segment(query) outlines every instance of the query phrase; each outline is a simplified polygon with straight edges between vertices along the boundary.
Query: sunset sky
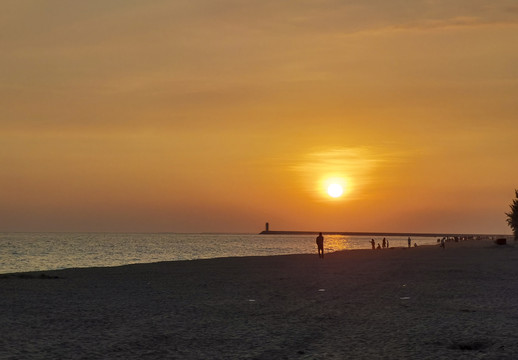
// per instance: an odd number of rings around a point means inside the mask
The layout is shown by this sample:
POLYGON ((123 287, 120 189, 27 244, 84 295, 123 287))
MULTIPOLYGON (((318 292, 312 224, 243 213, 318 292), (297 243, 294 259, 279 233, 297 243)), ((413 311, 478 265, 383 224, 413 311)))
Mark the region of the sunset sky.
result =
POLYGON ((0 231, 221 232, 260 232, 266 221, 276 230, 443 232, 510 233, 505 216, 518 185, 518 3, 514 0, 348 0, 248 0, 147 0, 29 1, 7 0, 0 4, 0 231), (342 197, 332 198, 325 193, 326 182, 339 182, 346 188, 342 197))

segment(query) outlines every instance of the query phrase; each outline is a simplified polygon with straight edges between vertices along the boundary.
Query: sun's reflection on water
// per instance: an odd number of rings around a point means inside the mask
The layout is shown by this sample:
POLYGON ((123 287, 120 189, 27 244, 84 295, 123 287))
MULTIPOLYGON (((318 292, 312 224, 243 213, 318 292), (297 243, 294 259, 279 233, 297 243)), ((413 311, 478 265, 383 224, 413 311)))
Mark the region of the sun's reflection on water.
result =
POLYGON ((329 235, 325 236, 325 250, 328 252, 340 251, 344 250, 348 250, 356 248, 351 243, 351 238, 350 236, 340 235, 329 235))

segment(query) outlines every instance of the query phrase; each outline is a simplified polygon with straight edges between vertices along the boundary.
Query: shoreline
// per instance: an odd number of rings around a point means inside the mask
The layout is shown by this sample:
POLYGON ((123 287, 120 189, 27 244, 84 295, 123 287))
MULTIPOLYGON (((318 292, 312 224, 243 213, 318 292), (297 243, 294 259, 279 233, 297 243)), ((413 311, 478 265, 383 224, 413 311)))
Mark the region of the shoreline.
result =
MULTIPOLYGON (((72 270, 99 269, 105 269, 129 266, 142 265, 150 265, 162 263, 192 262, 199 261, 203 261, 220 259, 249 258, 262 258, 284 256, 298 256, 302 255, 313 256, 309 253, 295 253, 291 254, 259 255, 227 256, 191 259, 167 260, 162 260, 150 262, 138 262, 125 264, 100 266, 69 267, 57 269, 29 270, 27 271, 3 272, 5 273, 0 272, 0 279, 3 279, 11 277, 19 277, 24 278, 24 274, 26 278, 32 277, 35 278, 42 274, 44 278, 47 273, 72 270)), ((374 251, 366 247, 360 249, 356 248, 333 251, 326 252, 326 255, 343 252, 360 251, 374 251)), ((394 246, 384 249, 375 249, 376 251, 383 250, 408 249, 406 246, 394 246)), ((418 247, 433 247, 438 246, 438 244, 419 244, 418 247)), ((463 240, 466 241, 485 241, 483 240, 463 240)), ((411 248, 415 248, 412 244, 411 248)))
POLYGON ((82 268, 45 271, 46 277, 37 277, 42 272, 27 272, 34 277, 0 277, 0 306, 7 311, 0 312, 0 322, 7 331, 0 334, 0 358, 101 358, 256 359, 286 358, 292 359, 363 358, 410 359, 469 358, 513 359, 518 356, 518 336, 515 331, 518 314, 518 285, 515 280, 515 265, 518 261, 518 247, 513 243, 500 246, 485 240, 471 240, 458 243, 447 243, 445 249, 433 245, 375 250, 339 251, 327 254, 322 261, 314 254, 236 257, 149 263, 99 268, 82 268))
MULTIPOLYGON (((227 256, 205 258, 170 260, 162 260, 150 262, 139 262, 124 264, 100 266, 66 267, 67 268, 18 271, 6 272, 0 273, 0 279, 13 278, 17 277, 24 278, 36 278, 41 275, 44 279, 48 273, 93 269, 106 269, 133 266, 151 265, 163 263, 177 263, 216 260, 233 259, 260 258, 294 256, 313 256, 312 253, 294 253, 292 254, 259 255, 227 256)), ((367 252, 378 251, 415 249, 416 248, 413 244, 410 248, 406 246, 392 246, 388 248, 377 249, 363 248, 355 248, 326 252, 326 255, 347 252, 367 252)), ((467 239, 456 242, 452 240, 446 242, 446 247, 449 244, 455 247, 462 247, 465 243, 468 247, 479 246, 476 244, 480 244, 490 246, 495 244, 495 240, 489 239, 467 239)), ((439 247, 439 243, 435 244, 419 244, 417 248, 430 248, 439 247)), ((507 240, 507 246, 514 246, 514 241, 507 240)), ((326 233, 329 235, 333 233, 326 233)))
MULTIPOLYGON (((242 256, 314 253, 314 235, 251 235, 185 236, 175 235, 167 236, 113 235, 107 234, 95 235, 66 235, 40 234, 32 236, 26 235, 0 237, 0 242, 9 256, 3 258, 0 268, 0 274, 34 271, 45 271, 57 269, 113 266, 135 263, 145 263, 163 261, 234 256, 242 256)), ((326 251, 335 251, 343 249, 371 248, 370 240, 374 237, 377 242, 382 242, 379 236, 330 236, 325 242, 326 251)), ((412 243, 423 244, 436 244, 437 237, 413 237, 412 243)), ((406 246, 407 237, 386 237, 392 246, 406 246)))

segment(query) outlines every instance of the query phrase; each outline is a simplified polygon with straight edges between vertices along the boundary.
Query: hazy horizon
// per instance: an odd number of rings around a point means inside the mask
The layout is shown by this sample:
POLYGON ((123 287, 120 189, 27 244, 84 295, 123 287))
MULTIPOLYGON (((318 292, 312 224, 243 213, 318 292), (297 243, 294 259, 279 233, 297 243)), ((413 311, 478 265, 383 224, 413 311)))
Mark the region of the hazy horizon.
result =
POLYGON ((74 2, 30 1, 2 3, 0 51, 0 232, 102 232, 253 233, 262 231, 267 220, 275 230, 304 230, 510 234, 505 215, 518 187, 518 66, 518 6, 514 0, 408 1, 282 1, 126 0, 74 2), (325 191, 330 182, 342 185, 344 194, 333 199, 325 191))

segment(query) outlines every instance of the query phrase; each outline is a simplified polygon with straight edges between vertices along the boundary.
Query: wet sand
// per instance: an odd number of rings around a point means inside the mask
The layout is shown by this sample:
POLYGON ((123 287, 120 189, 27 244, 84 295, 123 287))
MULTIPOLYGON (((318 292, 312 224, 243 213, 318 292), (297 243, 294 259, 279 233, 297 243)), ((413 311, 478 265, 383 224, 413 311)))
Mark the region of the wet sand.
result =
POLYGON ((513 242, 502 247, 488 241, 473 240, 460 243, 447 243, 444 250, 435 245, 408 249, 358 250, 327 254, 323 260, 314 255, 231 258, 132 265, 112 268, 93 268, 6 275, 0 275, 0 359, 339 359, 518 359, 518 249, 513 242))

